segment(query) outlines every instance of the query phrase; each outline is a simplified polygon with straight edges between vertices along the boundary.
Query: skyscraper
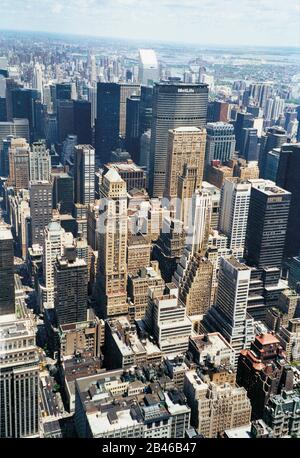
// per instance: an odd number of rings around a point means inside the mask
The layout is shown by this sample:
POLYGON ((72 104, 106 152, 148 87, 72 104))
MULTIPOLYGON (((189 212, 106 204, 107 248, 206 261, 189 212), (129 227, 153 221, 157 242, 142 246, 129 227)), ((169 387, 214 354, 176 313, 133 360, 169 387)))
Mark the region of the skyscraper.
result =
POLYGON ((153 98, 153 117, 152 122, 151 145, 150 182, 149 184, 151 196, 156 197, 162 197, 164 192, 166 172, 167 170, 167 142, 169 129, 183 126, 188 127, 196 127, 201 128, 205 126, 206 121, 208 94, 208 88, 206 84, 187 84, 180 82, 169 81, 155 84, 153 98))
POLYGON ((0 292, 0 315, 13 314, 15 310, 15 297, 14 274, 14 242, 12 234, 10 228, 2 223, 0 222, 0 285, 1 283, 0 292))
POLYGON ((29 145, 24 138, 16 138, 11 140, 9 151, 9 177, 8 182, 10 186, 14 187, 16 191, 23 189, 28 189, 30 177, 29 160, 29 155, 30 149, 29 145))
POLYGON ((299 174, 300 166, 300 143, 292 144, 283 145, 280 152, 276 183, 278 185, 290 192, 291 192, 291 201, 286 240, 285 249, 284 253, 286 257, 298 256, 300 252, 300 235, 299 231, 300 225, 300 198, 299 200, 300 190, 299 174))
POLYGON ((60 223, 55 221, 51 221, 45 229, 44 233, 43 256, 43 271, 44 281, 43 285, 40 285, 40 290, 41 302, 44 308, 54 308, 54 266, 57 256, 61 256, 63 253, 63 248, 65 240, 65 232, 60 223))
POLYGON ((131 156, 134 162, 139 163, 140 137, 140 131, 139 133, 140 126, 139 122, 140 108, 140 97, 135 95, 134 95, 127 99, 126 114, 126 138, 125 145, 127 150, 131 156))
POLYGON ((77 100, 73 101, 74 113, 74 131, 69 133, 74 133, 77 137, 78 144, 92 144, 92 140, 91 117, 91 103, 87 101, 83 100, 77 100))
POLYGON ((235 150, 236 139, 235 141, 234 127, 231 124, 222 122, 215 122, 213 123, 208 123, 206 127, 207 133, 207 137, 205 159, 205 164, 211 164, 211 161, 216 160, 220 160, 221 162, 225 162, 232 158, 235 150))
POLYGON ((240 151, 240 150, 242 146, 242 129, 244 128, 253 127, 253 114, 249 113, 238 112, 234 126, 234 130, 236 139, 236 150, 240 151))
POLYGON ((236 352, 235 359, 235 366, 237 366, 240 351, 245 348, 249 348, 254 336, 254 331, 253 320, 247 313, 247 305, 250 281, 251 269, 244 264, 242 264, 233 257, 226 259, 221 256, 220 263, 219 278, 216 305, 212 307, 204 318, 203 325, 209 331, 219 331, 231 345, 236 352))
POLYGON ((50 223, 52 216, 52 184, 48 181, 31 181, 29 186, 30 204, 31 228, 31 240, 32 244, 38 244, 43 247, 44 233, 45 227, 50 223))
POLYGON ((28 119, 29 125, 29 130, 31 142, 33 140, 34 134, 35 119, 34 108, 34 103, 36 100, 40 100, 40 94, 37 90, 33 89, 18 88, 12 91, 12 114, 13 118, 22 118, 28 119))
POLYGON ((38 63, 36 63, 34 67, 33 78, 32 87, 40 92, 41 96, 41 100, 43 101, 43 73, 41 65, 38 63))
POLYGON ((119 146, 119 135, 120 113, 120 86, 115 83, 97 83, 97 110, 96 129, 95 133, 96 137, 96 146, 97 164, 104 164, 110 161, 111 152, 119 146))
POLYGON ((196 183, 196 188, 201 188, 201 186, 203 175, 206 137, 206 130, 193 127, 182 127, 169 130, 168 141, 167 163, 166 170, 165 188, 164 195, 170 199, 178 196, 178 178, 183 174, 185 166, 189 167, 193 167, 197 170, 196 183))
POLYGON ((30 170, 30 181, 49 181, 50 177, 51 169, 51 160, 50 155, 45 143, 46 142, 36 142, 32 144, 32 149, 29 154, 30 170))
POLYGON ((60 213, 63 214, 72 213, 74 204, 74 180, 72 176, 67 173, 63 172, 53 176, 53 208, 58 208, 60 213))
POLYGON ((126 184, 115 169, 111 167, 103 177, 100 189, 100 197, 103 203, 100 210, 99 240, 98 277, 98 292, 97 297, 100 308, 99 313, 104 317, 126 314, 128 310, 127 299, 127 268, 126 261, 127 239, 127 197, 126 184))
POLYGON ((250 200, 251 188, 251 184, 244 181, 238 178, 226 178, 221 191, 220 205, 219 222, 219 231, 225 234, 228 238, 229 247, 232 251, 234 256, 243 258, 244 252, 246 233, 250 200))
POLYGON ((249 162, 258 160, 259 151, 258 150, 258 140, 257 129, 253 128, 243 128, 242 131, 242 140, 241 153, 245 159, 249 162))
POLYGON ((2 145, 3 139, 5 139, 7 136, 12 135, 15 137, 19 138, 23 138, 29 141, 29 124, 27 119, 13 119, 13 121, 11 122, 0 122, 0 150, 2 149, 2 145))
POLYGON ((261 138, 261 144, 259 156, 259 161, 260 177, 265 179, 265 173, 266 161, 267 153, 274 148, 280 148, 283 144, 287 142, 287 135, 285 130, 282 127, 274 126, 267 130, 266 134, 261 138))
POLYGON ((14 315, 7 315, 0 321, 0 438, 14 438, 39 437, 40 420, 39 391, 39 356, 35 342, 36 330, 31 319, 19 319, 14 315))
POLYGON ((136 84, 120 83, 97 83, 97 109, 96 132, 96 144, 97 162, 104 164, 110 160, 111 152, 115 150, 119 146, 121 139, 125 139, 126 129, 126 112, 127 100, 131 95, 140 95, 140 86, 136 84))
POLYGON ((57 100, 57 124, 58 142, 62 143, 66 139, 69 134, 74 134, 74 102, 71 100, 57 100))
POLYGON ((252 184, 246 239, 246 255, 247 263, 258 268, 273 267, 281 268, 284 250, 287 229, 291 198, 291 193, 275 185, 275 183, 267 180, 257 179, 259 180, 248 180, 252 184))
POLYGON ((65 246, 63 256, 57 258, 54 265, 55 302, 55 311, 60 325, 70 323, 86 321, 87 317, 87 295, 88 273, 88 268, 84 259, 78 259, 75 246, 65 246))
POLYGON ((150 49, 139 49, 139 72, 138 76, 139 82, 143 85, 153 85, 153 83, 159 81, 159 70, 157 58, 154 50, 150 49))
POLYGON ((95 197, 95 152, 94 148, 90 145, 77 145, 74 149, 74 175, 75 197, 75 203, 86 205, 94 203, 95 197))

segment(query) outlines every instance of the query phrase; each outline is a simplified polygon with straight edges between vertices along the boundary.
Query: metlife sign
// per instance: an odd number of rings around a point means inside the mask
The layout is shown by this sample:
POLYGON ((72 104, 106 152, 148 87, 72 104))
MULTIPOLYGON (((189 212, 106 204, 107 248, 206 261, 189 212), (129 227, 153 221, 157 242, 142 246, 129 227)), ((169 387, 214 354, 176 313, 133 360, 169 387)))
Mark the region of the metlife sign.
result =
POLYGON ((195 92, 194 89, 190 88, 178 88, 178 93, 193 93, 195 92))

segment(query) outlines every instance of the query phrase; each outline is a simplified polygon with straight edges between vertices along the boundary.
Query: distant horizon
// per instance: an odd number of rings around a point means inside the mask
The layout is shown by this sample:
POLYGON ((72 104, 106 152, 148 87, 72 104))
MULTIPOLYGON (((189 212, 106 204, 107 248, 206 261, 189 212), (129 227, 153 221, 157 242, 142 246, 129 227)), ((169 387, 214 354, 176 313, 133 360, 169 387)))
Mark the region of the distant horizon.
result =
POLYGON ((51 36, 61 38, 67 37, 88 39, 98 41, 102 40, 123 41, 129 40, 129 42, 136 43, 140 42, 161 45, 168 45, 185 47, 190 46, 201 49, 206 48, 210 48, 213 50, 217 50, 217 48, 223 48, 227 50, 232 49, 242 49, 246 48, 251 49, 264 49, 268 50, 281 49, 288 49, 300 52, 300 46, 284 45, 279 46, 275 45, 249 44, 234 44, 208 43, 177 41, 158 40, 143 38, 132 38, 108 35, 92 35, 67 32, 58 32, 33 29, 22 29, 0 28, 0 33, 33 34, 51 36))
POLYGON ((1 0, 0 11, 0 29, 24 32, 33 32, 56 33, 61 30, 67 35, 88 36, 92 38, 109 38, 150 42, 169 43, 204 46, 209 42, 209 46, 267 47, 300 48, 300 0, 229 0, 170 0, 68 0, 68 2, 61 0, 1 0))

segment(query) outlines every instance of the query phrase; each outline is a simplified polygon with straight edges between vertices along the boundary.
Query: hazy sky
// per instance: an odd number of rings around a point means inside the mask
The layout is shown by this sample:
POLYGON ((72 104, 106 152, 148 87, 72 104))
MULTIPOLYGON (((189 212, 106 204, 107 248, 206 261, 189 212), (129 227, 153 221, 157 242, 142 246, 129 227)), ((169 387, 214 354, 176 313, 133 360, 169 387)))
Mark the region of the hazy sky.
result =
POLYGON ((123 38, 149 39, 203 44, 287 46, 300 46, 300 0, 0 0, 0 29, 32 30, 123 38))

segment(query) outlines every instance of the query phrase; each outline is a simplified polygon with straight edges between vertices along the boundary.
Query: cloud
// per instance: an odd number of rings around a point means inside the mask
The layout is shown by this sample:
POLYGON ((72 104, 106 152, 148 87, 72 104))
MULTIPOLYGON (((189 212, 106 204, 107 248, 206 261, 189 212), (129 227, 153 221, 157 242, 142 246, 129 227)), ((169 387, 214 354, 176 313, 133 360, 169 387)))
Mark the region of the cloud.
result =
POLYGON ((289 45, 300 45, 300 17, 299 0, 229 0, 67 0, 1 0, 0 28, 5 28, 33 30, 42 30, 52 32, 63 31, 67 33, 76 33, 99 36, 108 36, 151 39, 164 41, 193 42, 200 44, 218 44, 289 45))

